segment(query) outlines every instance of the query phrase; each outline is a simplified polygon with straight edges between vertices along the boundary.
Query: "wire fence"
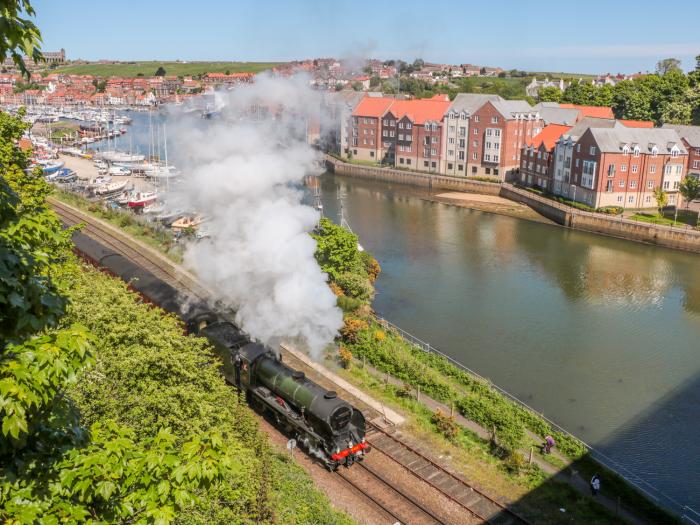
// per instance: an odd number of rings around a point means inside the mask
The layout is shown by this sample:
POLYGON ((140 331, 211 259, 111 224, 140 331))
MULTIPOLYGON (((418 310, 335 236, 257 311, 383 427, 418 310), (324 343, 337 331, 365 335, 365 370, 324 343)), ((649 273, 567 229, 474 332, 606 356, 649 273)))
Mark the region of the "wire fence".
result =
POLYGON ((409 333, 375 313, 374 318, 383 327, 392 331, 422 351, 432 353, 441 357, 457 368, 488 384, 492 388, 508 399, 525 409, 536 414, 544 420, 554 429, 576 440, 584 445, 588 451, 588 455, 638 489, 656 503, 662 505, 679 514, 683 520, 696 525, 700 525, 700 513, 687 505, 679 502, 634 473, 629 469, 601 451, 588 444, 512 394, 492 382, 433 346, 409 333))

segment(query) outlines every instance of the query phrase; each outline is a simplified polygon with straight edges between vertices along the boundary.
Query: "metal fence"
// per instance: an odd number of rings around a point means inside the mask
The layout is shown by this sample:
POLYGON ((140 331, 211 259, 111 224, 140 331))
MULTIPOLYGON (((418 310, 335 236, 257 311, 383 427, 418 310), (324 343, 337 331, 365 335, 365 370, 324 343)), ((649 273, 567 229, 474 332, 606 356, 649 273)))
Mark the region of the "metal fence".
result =
POLYGON ((547 417, 512 394, 503 389, 486 378, 447 355, 428 343, 407 332, 374 312, 373 317, 380 325, 393 332, 422 351, 432 353, 441 357, 457 368, 488 384, 492 388, 508 399, 520 406, 524 409, 536 414, 544 420, 555 430, 576 440, 584 445, 588 451, 588 455, 638 489, 656 503, 662 505, 679 514, 683 520, 696 525, 700 525, 700 514, 692 508, 677 501, 652 485, 627 468, 597 449, 581 440, 547 417))

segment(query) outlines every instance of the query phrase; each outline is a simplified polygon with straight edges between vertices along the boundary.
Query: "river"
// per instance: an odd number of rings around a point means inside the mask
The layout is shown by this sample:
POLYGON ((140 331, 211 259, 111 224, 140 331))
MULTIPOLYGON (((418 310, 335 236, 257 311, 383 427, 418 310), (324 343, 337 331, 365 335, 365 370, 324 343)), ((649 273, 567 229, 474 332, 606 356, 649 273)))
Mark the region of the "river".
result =
MULTIPOLYGON (((605 460, 677 512, 686 504, 700 512, 700 284, 700 256, 429 201, 422 190, 325 174, 321 179, 325 215, 337 220, 337 187, 344 191, 346 218, 366 249, 375 254, 383 270, 378 280, 374 308, 382 316, 481 374, 544 414, 605 455, 605 460)), ((118 142, 121 147, 148 152, 150 138, 147 114, 132 113, 135 122, 118 142)), ((158 114, 153 121, 159 124, 165 118, 158 114)))

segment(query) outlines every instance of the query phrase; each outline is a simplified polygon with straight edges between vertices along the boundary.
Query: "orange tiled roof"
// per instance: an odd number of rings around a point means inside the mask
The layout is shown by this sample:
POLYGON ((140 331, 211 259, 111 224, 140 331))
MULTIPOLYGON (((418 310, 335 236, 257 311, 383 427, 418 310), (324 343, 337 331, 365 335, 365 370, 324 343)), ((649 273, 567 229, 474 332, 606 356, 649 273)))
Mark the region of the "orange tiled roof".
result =
POLYGON ((571 129, 571 126, 555 124, 550 124, 544 128, 541 132, 532 138, 528 146, 532 145, 537 149, 543 143, 547 151, 549 151, 553 149, 556 142, 562 135, 571 129))
POLYGON ((626 120, 618 120, 623 126, 630 128, 654 128, 654 123, 650 121, 626 120))
POLYGON ((581 113, 581 117, 590 117, 601 118, 614 119, 614 115, 611 108, 606 106, 587 106, 583 105, 567 104, 564 103, 560 104, 560 108, 578 109, 581 113))
POLYGON ((450 104, 449 98, 445 95, 435 95, 434 97, 427 99, 395 100, 397 99, 382 97, 373 97, 365 96, 356 107, 352 115, 380 118, 389 110, 398 119, 408 116, 412 122, 419 125, 429 121, 441 121, 450 104))

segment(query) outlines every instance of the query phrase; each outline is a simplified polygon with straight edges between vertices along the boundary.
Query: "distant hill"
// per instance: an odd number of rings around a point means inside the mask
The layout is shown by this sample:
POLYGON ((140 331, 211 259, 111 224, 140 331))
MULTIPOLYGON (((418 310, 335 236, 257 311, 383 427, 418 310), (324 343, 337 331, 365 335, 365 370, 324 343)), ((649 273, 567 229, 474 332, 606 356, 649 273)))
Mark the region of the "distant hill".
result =
POLYGON ((58 73, 103 76, 113 76, 134 77, 140 74, 144 76, 153 76, 159 67, 163 67, 167 75, 186 76, 208 73, 225 73, 248 72, 257 73, 275 67, 281 63, 275 62, 184 62, 141 61, 137 62, 102 63, 68 64, 49 71, 58 73))

